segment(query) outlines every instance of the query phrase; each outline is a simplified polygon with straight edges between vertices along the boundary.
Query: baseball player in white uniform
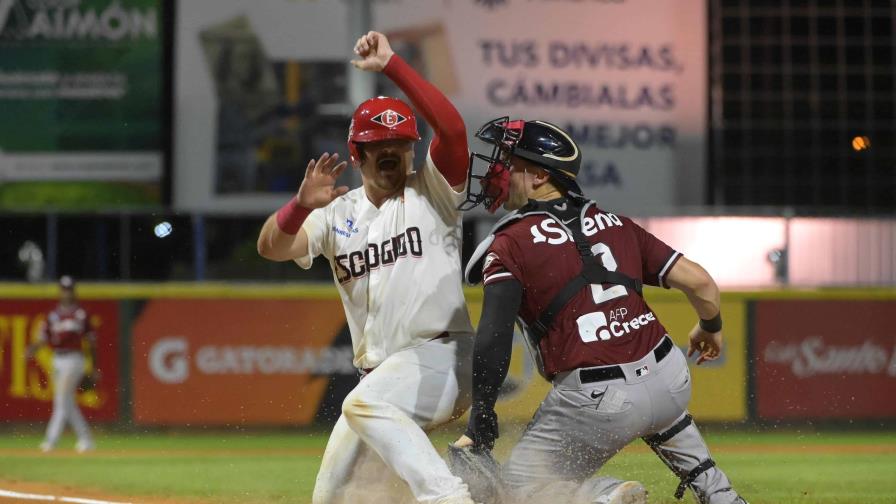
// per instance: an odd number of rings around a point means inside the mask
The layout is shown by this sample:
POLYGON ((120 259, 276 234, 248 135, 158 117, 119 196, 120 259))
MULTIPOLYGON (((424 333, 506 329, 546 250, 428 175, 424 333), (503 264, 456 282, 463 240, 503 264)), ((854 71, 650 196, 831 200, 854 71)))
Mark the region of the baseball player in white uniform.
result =
POLYGON ((354 49, 360 59, 352 62, 358 69, 383 72, 399 86, 434 130, 434 137, 422 166, 413 172, 413 143, 419 139, 414 113, 401 99, 377 97, 362 103, 353 115, 348 142, 353 166, 361 170, 362 186, 351 191, 334 185, 347 163, 328 153, 309 163, 298 195, 266 220, 259 236, 259 254, 274 261, 293 260, 306 270, 320 254, 329 261, 344 307, 352 339, 355 365, 363 377, 343 403, 342 413, 331 434, 315 484, 313 503, 320 504, 350 501, 345 491, 362 459, 381 461, 403 480, 419 502, 434 504, 472 504, 466 485, 453 475, 424 432, 462 414, 470 404, 472 329, 461 288, 460 237, 461 214, 456 208, 464 199, 468 156, 465 126, 458 112, 439 91, 394 54, 385 36, 374 31, 360 37, 354 49))

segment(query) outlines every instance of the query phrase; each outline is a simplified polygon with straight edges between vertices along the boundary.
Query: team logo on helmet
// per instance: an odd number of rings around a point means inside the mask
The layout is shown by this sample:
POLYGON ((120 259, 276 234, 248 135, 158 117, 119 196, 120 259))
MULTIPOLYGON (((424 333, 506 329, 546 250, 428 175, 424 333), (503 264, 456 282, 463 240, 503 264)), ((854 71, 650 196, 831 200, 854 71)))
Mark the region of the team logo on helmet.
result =
POLYGON ((370 119, 371 121, 389 128, 392 128, 408 120, 407 117, 390 109, 388 109, 370 119))

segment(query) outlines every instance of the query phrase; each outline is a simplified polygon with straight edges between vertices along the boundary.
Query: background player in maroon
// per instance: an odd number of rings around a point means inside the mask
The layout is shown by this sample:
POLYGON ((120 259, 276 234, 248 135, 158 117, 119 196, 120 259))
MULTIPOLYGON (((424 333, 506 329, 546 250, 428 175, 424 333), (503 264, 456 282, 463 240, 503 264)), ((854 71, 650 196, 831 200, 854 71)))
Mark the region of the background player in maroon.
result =
POLYGON ((616 479, 592 476, 606 461, 635 438, 642 437, 682 480, 676 495, 679 499, 688 485, 703 504, 742 503, 725 474, 715 465, 700 434, 686 410, 692 389, 686 359, 641 295, 642 283, 684 291, 700 320, 690 334, 689 355, 699 354, 697 364, 718 358, 722 345, 719 291, 710 274, 627 218, 602 209, 582 196, 575 179, 582 161, 577 145, 562 129, 542 121, 509 121, 505 118, 485 124, 475 136, 495 146, 491 155, 474 155, 489 162, 489 173, 481 179, 484 191, 469 198, 494 210, 500 204, 514 212, 502 219, 479 247, 467 268, 467 278, 475 281, 480 262, 485 295, 474 351, 474 399, 468 430, 456 444, 490 449, 498 434, 494 403, 509 366, 514 319, 517 315, 545 377, 554 385, 504 467, 504 479, 516 500, 526 499, 557 479, 579 483, 574 500, 584 502, 647 502, 643 488, 625 487, 616 479), (494 187, 501 181, 509 181, 509 188, 494 187))
POLYGON ((26 352, 26 358, 30 359, 40 346, 49 345, 53 352, 53 410, 44 441, 40 445, 41 450, 46 452, 54 449, 66 424, 70 424, 78 439, 76 446, 78 453, 94 449, 94 443, 88 426, 77 405, 76 394, 78 386, 85 374, 85 357, 83 351, 83 342, 87 342, 89 351, 95 364, 95 333, 90 321, 90 314, 77 303, 74 280, 66 275, 59 279, 60 297, 58 305, 48 313, 40 333, 40 339, 29 346, 26 352))

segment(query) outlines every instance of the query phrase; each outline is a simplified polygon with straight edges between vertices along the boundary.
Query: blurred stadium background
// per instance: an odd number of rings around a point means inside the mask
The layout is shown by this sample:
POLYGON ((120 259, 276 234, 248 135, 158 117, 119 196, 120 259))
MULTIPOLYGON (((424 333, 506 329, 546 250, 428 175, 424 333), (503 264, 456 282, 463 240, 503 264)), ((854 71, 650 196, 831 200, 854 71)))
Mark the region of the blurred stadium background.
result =
MULTIPOLYGON (((374 94, 398 94, 387 80, 355 71, 347 64, 355 36, 371 28, 386 32, 400 53, 449 95, 471 128, 501 115, 551 120, 573 131, 585 154, 581 184, 602 206, 628 215, 709 270, 722 286, 728 346, 721 360, 694 370, 693 415, 709 429, 716 455, 753 502, 895 502, 896 334, 890 315, 896 311, 896 4, 889 0, 75 0, 0 0, 0 488, 118 497, 143 502, 307 502, 326 434, 345 394, 357 381, 344 314, 324 260, 309 272, 258 258, 254 245, 263 219, 294 193, 307 160, 328 151, 347 157, 345 139, 353 106, 374 94), (99 451, 86 457, 36 456, 51 397, 49 350, 26 364, 23 351, 56 298, 55 278, 73 274, 99 328, 99 384, 79 395, 80 406, 98 432, 99 451)), ((522 352, 517 353, 499 407, 500 418, 524 425, 547 388, 522 352)), ((611 468, 647 480, 658 502, 670 501, 674 481, 638 447, 611 468)), ((650 288, 647 297, 680 346, 694 320, 683 296, 650 288)), ((495 220, 486 213, 472 211, 464 220, 465 258, 495 220)), ((471 314, 478 320, 480 293, 467 290, 471 314)), ((360 179, 348 169, 344 183, 356 188, 360 179)), ((514 441, 505 434, 499 452, 514 441)))

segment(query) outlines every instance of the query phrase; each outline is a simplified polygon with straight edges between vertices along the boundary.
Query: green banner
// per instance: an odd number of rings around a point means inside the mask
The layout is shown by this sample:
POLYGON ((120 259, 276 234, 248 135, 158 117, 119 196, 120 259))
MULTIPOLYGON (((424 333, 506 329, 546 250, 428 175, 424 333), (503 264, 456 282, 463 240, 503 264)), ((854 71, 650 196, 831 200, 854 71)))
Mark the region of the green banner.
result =
POLYGON ((159 205, 163 167, 162 144, 162 13, 160 0, 0 0, 0 181, 0 208, 21 209, 122 207, 159 205))

